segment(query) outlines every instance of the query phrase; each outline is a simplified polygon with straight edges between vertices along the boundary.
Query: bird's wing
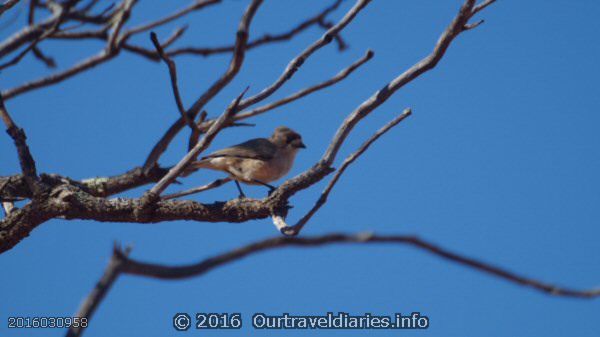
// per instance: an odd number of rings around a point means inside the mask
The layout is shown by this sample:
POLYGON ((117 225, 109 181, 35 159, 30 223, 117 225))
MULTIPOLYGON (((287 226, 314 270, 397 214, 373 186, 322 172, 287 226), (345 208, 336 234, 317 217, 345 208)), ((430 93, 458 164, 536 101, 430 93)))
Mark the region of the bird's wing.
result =
POLYGON ((258 138, 256 139, 252 139, 240 144, 217 151, 202 158, 202 159, 206 159, 222 157, 230 157, 248 159, 255 159, 267 161, 273 158, 277 150, 275 145, 267 139, 263 138, 258 138))

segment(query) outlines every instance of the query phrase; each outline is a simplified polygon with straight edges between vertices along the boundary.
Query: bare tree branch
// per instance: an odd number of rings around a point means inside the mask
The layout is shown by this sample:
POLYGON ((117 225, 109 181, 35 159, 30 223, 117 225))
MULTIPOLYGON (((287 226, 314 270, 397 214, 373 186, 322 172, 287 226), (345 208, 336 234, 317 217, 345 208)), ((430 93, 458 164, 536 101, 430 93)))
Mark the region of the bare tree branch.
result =
MULTIPOLYGON (((158 56, 156 51, 154 51, 126 42, 122 46, 123 50, 142 56, 152 61, 160 61, 162 58, 158 56)), ((181 27, 174 31, 175 32, 160 45, 163 51, 176 41, 181 37, 188 27, 186 24, 185 26, 181 27)))
POLYGON ((172 89, 173 93, 176 103, 176 105, 181 115, 185 122, 189 125, 192 130, 197 129, 197 126, 189 119, 184 106, 182 102, 178 87, 177 80, 177 73, 176 66, 175 62, 171 60, 168 56, 166 56, 160 43, 155 33, 151 32, 150 36, 151 40, 154 45, 157 52, 162 60, 167 64, 170 76, 172 89))
MULTIPOLYGON (((54 31, 50 28, 58 22, 57 15, 41 23, 26 28, 15 34, 0 45, 0 58, 13 51, 29 41, 35 41, 41 37, 46 38, 68 38, 73 39, 96 38, 106 39, 107 47, 94 56, 82 61, 69 69, 35 80, 5 91, 4 96, 6 100, 26 92, 58 83, 80 73, 112 59, 118 55, 121 49, 127 50, 145 56, 158 54, 139 47, 127 45, 126 41, 130 37, 151 28, 162 25, 182 16, 180 15, 164 18, 119 34, 123 26, 135 1, 126 0, 114 12, 107 16, 103 14, 111 8, 104 11, 100 16, 98 24, 113 19, 113 33, 107 34, 107 26, 99 30, 70 33, 63 31, 54 31)), ((185 10, 182 10, 183 14, 189 13, 190 9, 198 10, 218 1, 209 0, 205 1, 195 2, 185 10)), ((34 42, 24 53, 16 58, 17 63, 29 50, 34 50, 36 56, 49 64, 50 60, 37 50, 34 42)), ((68 13, 67 17, 71 19, 85 20, 92 19, 79 11, 68 13)), ((9 65, 15 64, 14 59, 9 65)), ((82 10, 89 10, 89 6, 82 10)), ((171 40, 163 46, 170 44, 171 40)))
MULTIPOLYGON (((114 46, 101 51, 88 59, 84 59, 71 68, 34 80, 4 91, 4 98, 8 100, 21 94, 34 90, 59 83, 81 73, 113 59, 123 50, 131 52, 153 61, 159 61, 158 52, 128 43, 127 40, 132 36, 165 24, 190 13, 220 2, 220 0, 195 1, 190 5, 172 14, 140 26, 124 31, 119 38, 119 46, 114 46)), ((31 25, 16 33, 0 44, 0 59, 27 43, 40 38, 44 34, 48 34, 49 30, 56 22, 56 17, 50 18, 37 24, 33 24, 34 11, 30 10, 30 20, 31 25)), ((91 10, 96 2, 91 2, 78 10, 68 12, 67 20, 78 20, 84 23, 99 24, 103 25, 112 22, 118 22, 116 16, 121 13, 120 6, 111 12, 111 5, 98 15, 90 15, 86 12, 91 10)), ((315 23, 318 18, 322 18, 336 7, 340 0, 315 17, 310 18, 288 32, 275 35, 266 35, 248 43, 246 50, 269 43, 288 40, 315 23)), ((44 35, 44 39, 99 39, 106 40, 108 47, 111 37, 118 39, 115 34, 107 34, 110 27, 104 26, 97 30, 92 30, 73 32, 67 31, 74 27, 53 32, 48 36, 44 35)), ((38 47, 30 44, 30 48, 36 57, 50 67, 55 63, 53 59, 44 55, 38 47)), ((233 52, 233 46, 226 47, 205 48, 208 56, 217 53, 233 52)), ((165 50, 168 57, 185 54, 188 52, 174 50, 173 54, 165 50)), ((34 1, 32 0, 30 9, 45 6, 38 5, 34 6, 34 1)), ((171 41, 163 43, 163 49, 167 48, 171 41)), ((20 60, 29 50, 18 57, 15 61, 20 60)), ((178 121, 185 126, 185 120, 178 121)), ((16 62, 9 62, 11 66, 16 62)))
POLYGON ((338 130, 323 159, 324 163, 331 164, 345 139, 356 124, 376 108, 382 104, 395 92, 402 87, 427 71, 433 69, 442 58, 450 44, 460 33, 464 31, 464 26, 472 16, 472 10, 476 0, 467 0, 460 9, 458 14, 444 32, 438 41, 432 53, 423 59, 375 93, 358 107, 344 122, 338 130))
POLYGON ((28 19, 27 21, 30 26, 34 24, 35 20, 35 11, 38 0, 29 0, 29 4, 28 9, 29 9, 28 14, 28 19))
POLYGON ((475 6, 472 11, 472 15, 474 15, 481 11, 487 7, 495 2, 497 0, 486 0, 480 4, 475 6))
POLYGON ((202 192, 219 187, 224 184, 232 180, 231 178, 227 177, 222 179, 218 179, 208 184, 187 190, 166 195, 163 196, 162 199, 165 200, 173 199, 202 192))
MULTIPOLYGON (((286 32, 275 34, 266 34, 247 43, 246 50, 248 50, 268 44, 279 42, 288 41, 310 27, 316 24, 320 25, 320 20, 325 18, 328 14, 339 7, 341 0, 337 0, 334 4, 326 8, 316 15, 303 21, 286 32)), ((186 54, 207 56, 233 52, 235 45, 229 45, 218 47, 182 47, 166 51, 167 56, 174 57, 186 54)), ((104 40, 108 38, 105 29, 99 30, 75 32, 66 32, 62 31, 54 34, 51 38, 58 39, 80 39, 91 38, 104 40)), ((150 60, 159 61, 160 57, 155 51, 126 43, 123 46, 124 49, 138 54, 145 57, 150 60)), ((125 34, 132 35, 137 34, 154 28, 170 21, 165 18, 128 30, 125 34)), ((175 13, 184 14, 188 14, 193 6, 197 10, 202 8, 207 5, 220 2, 220 0, 213 0, 209 1, 200 2, 205 6, 199 7, 193 4, 175 13)), ((167 18, 174 19, 182 16, 174 13, 167 18)), ((164 43, 163 48, 168 48, 164 43)))
MULTIPOLYGON (((195 101, 186 113, 192 121, 206 104, 224 88, 237 74, 243 63, 249 34, 249 28, 253 18, 258 8, 262 4, 262 0, 253 0, 246 10, 240 22, 236 36, 235 50, 228 68, 224 74, 195 101)), ((168 146, 170 142, 183 127, 185 122, 182 117, 176 123, 172 125, 150 153, 143 166, 146 171, 156 165, 157 161, 168 146)))
POLYGON ((230 105, 222 115, 217 120, 206 133, 200 142, 195 145, 178 164, 173 167, 148 193, 158 196, 174 181, 197 156, 197 155, 205 150, 220 131, 231 119, 235 115, 238 106, 243 96, 249 88, 247 87, 230 105))
MULTIPOLYGON (((371 59, 374 54, 371 50, 368 50, 364 56, 360 59, 328 80, 313 86, 301 90, 289 96, 279 100, 251 110, 237 114, 234 118, 234 120, 243 120, 266 112, 299 99, 319 90, 326 88, 335 84, 346 78, 348 76, 355 70, 371 59)), ((203 124, 202 127, 208 127, 208 125, 203 124)))
POLYGON ((5 3, 0 4, 0 17, 7 11, 17 4, 20 0, 7 0, 3 2, 5 3))
POLYGON ((306 60, 309 57, 316 51, 331 42, 333 38, 339 34, 358 14, 363 9, 372 1, 370 0, 358 0, 355 4, 338 23, 325 32, 323 36, 312 44, 291 61, 290 62, 280 77, 272 84, 257 94, 246 99, 240 103, 240 109, 244 109, 263 100, 268 97, 278 89, 293 76, 293 75, 306 60))
POLYGON ((117 44, 120 44, 121 41, 126 39, 126 36, 121 37, 120 33, 122 28, 129 18, 134 5, 136 4, 137 0, 123 0, 120 6, 118 13, 115 18, 112 27, 112 32, 109 36, 107 46, 107 50, 111 51, 117 49, 117 44))
MULTIPOLYGON (((277 237, 256 242, 228 252, 210 257, 191 265, 171 266, 142 262, 129 258, 128 253, 115 249, 103 276, 98 284, 92 291, 83 303, 76 316, 91 319, 95 310, 104 298, 114 282, 122 274, 127 274, 166 280, 176 280, 204 275, 214 269, 237 261, 260 252, 287 247, 318 247, 333 244, 384 244, 407 245, 444 259, 509 282, 536 290, 549 295, 588 299, 600 296, 600 289, 583 290, 561 287, 521 275, 500 267, 466 256, 456 253, 415 236, 399 235, 377 235, 370 233, 348 234, 335 233, 326 235, 311 237, 277 237)), ((69 332, 68 336, 80 336, 69 332)))
MULTIPOLYGON (((465 30, 464 26, 473 15, 472 10, 475 4, 475 0, 466 0, 450 25, 445 30, 434 48, 433 52, 376 92, 352 112, 344 121, 336 133, 327 150, 319 162, 303 173, 285 182, 269 196, 271 202, 285 202, 296 193, 311 186, 333 171, 331 167, 341 146, 351 131, 361 120, 386 101, 393 93, 425 72, 434 68, 442 57, 452 41, 465 30)), ((274 206, 274 210, 285 210, 282 203, 279 208, 274 206)), ((279 214, 275 211, 274 215, 284 216, 286 214, 279 214)))
POLYGON ((54 68, 56 67, 56 63, 54 59, 44 54, 38 46, 34 46, 32 49, 32 52, 35 57, 43 63, 49 68, 54 68))
POLYGON ((369 148, 375 141, 392 128, 401 122, 412 113, 411 109, 407 108, 398 116, 389 122, 375 133, 359 147, 359 149, 347 157, 328 184, 313 207, 309 212, 305 215, 293 226, 280 228, 281 224, 281 220, 280 219, 276 225, 281 232, 287 235, 296 235, 301 231, 304 226, 312 217, 327 201, 327 197, 341 176, 349 166, 369 148))
POLYGON ((73 6, 76 4, 77 0, 69 0, 60 7, 57 14, 53 20, 53 23, 48 30, 44 32, 35 38, 33 40, 29 45, 11 60, 1 65, 0 66, 0 70, 7 68, 16 64, 30 51, 33 51, 36 57, 44 62, 48 67, 54 67, 55 63, 51 58, 47 58, 37 47, 38 43, 50 36, 59 30, 60 26, 73 6))
MULTIPOLYGON (((281 76, 277 79, 275 83, 265 89, 258 94, 241 102, 239 108, 241 110, 245 109, 251 105, 256 103, 268 97, 279 88, 288 80, 290 79, 297 70, 312 53, 330 42, 333 35, 337 35, 341 29, 343 29, 370 0, 359 0, 357 3, 335 27, 331 29, 320 39, 309 47, 293 60, 290 63, 281 76)), ((155 146, 144 165, 147 168, 152 166, 166 149, 170 143, 185 125, 184 121, 180 118, 173 124, 155 146)), ((212 97, 205 99, 201 98, 188 110, 193 119, 197 113, 212 97)), ((199 135, 198 133, 193 133, 190 137, 190 146, 196 142, 199 135)))
MULTIPOLYGON (((48 219, 58 217, 69 219, 85 219, 101 221, 151 223, 172 220, 193 220, 209 222, 229 222, 233 223, 278 216, 283 224, 289 208, 289 199, 296 193, 317 183, 334 170, 331 166, 341 145, 353 127, 402 86, 435 66, 453 39, 461 32, 465 30, 465 26, 473 15, 474 1, 467 0, 452 23, 443 34, 432 53, 372 96, 348 116, 333 139, 322 159, 302 174, 286 181, 268 197, 262 200, 233 200, 225 203, 203 204, 187 201, 160 200, 159 195, 177 176, 185 166, 189 158, 185 158, 166 174, 154 165, 149 170, 135 169, 118 177, 99 178, 78 182, 71 179, 54 175, 41 175, 43 182, 49 191, 49 197, 36 206, 39 211, 38 218, 48 219), (156 181, 159 182, 140 199, 104 199, 107 196, 156 181), (148 208, 151 203, 154 207, 148 208)), ((238 102, 239 106, 229 105, 230 117, 240 110, 243 103, 250 105, 267 97, 282 83, 281 79, 289 78, 306 57, 325 43, 330 42, 339 32, 369 1, 359 1, 348 13, 320 39, 309 47, 287 67, 282 76, 276 82, 254 96, 238 102)), ((11 248, 42 222, 34 221, 19 232, 10 230, 15 224, 12 219, 5 218, 3 223, 5 230, 0 227, 0 252, 11 248)), ((19 177, 0 178, 0 181, 9 181, 5 191, 0 192, 5 201, 17 198, 30 197, 32 193, 19 177)), ((210 139, 191 152, 190 156, 198 154, 210 139)))
POLYGON ((138 26, 131 29, 127 31, 126 35, 133 35, 151 30, 155 28, 163 25, 170 22, 178 19, 192 12, 197 11, 203 9, 208 6, 216 4, 221 2, 221 0, 197 0, 192 2, 192 4, 171 14, 167 16, 149 23, 138 26))
MULTIPOLYGON (((110 290, 122 270, 124 260, 121 257, 128 257, 130 249, 127 247, 125 251, 121 251, 119 247, 115 244, 111 258, 107 267, 103 275, 98 282, 93 290, 85 301, 81 305, 76 317, 82 317, 91 318, 95 312, 98 306, 110 290)), ((78 328, 70 327, 66 335, 68 337, 72 337, 81 336, 85 328, 79 327, 78 328)))
POLYGON ((113 52, 108 52, 102 49, 99 53, 84 60, 70 68, 60 72, 29 82, 23 84, 14 88, 9 89, 3 92, 4 97, 7 99, 15 97, 23 93, 40 88, 61 82, 62 81, 73 76, 81 73, 105 62, 113 58, 118 55, 113 52))
POLYGON ((15 33, 3 41, 0 45, 0 58, 5 56, 16 50, 28 42, 32 41, 40 35, 46 30, 53 26, 57 17, 56 16, 48 19, 42 22, 32 26, 28 26, 15 33))
POLYGON ((32 202, 19 209, 12 210, 7 216, 0 221, 0 253, 4 252, 10 249, 20 242, 23 238, 27 237, 32 230, 39 225, 51 219, 57 215, 49 211, 36 202, 32 202))
POLYGON ((27 182, 34 194, 36 194, 37 190, 36 183, 38 179, 35 162, 26 142, 26 135, 24 130, 16 125, 10 116, 5 106, 1 92, 0 94, 0 118, 4 123, 7 129, 6 131, 13 140, 16 148, 22 172, 27 182))
POLYGON ((120 175, 109 177, 97 177, 83 180, 81 183, 85 190, 93 196, 102 197, 108 197, 135 188, 146 185, 153 182, 158 182, 169 170, 155 166, 149 171, 144 171, 141 167, 137 167, 120 175))
MULTIPOLYGON (((288 41, 305 30, 316 24, 318 25, 325 17, 338 8, 342 1, 343 0, 336 0, 333 4, 323 10, 319 13, 312 17, 307 19, 285 32, 277 34, 266 34, 260 37, 250 41, 247 45, 247 50, 267 44, 278 42, 288 41)), ((212 47, 206 47, 202 48, 196 47, 183 47, 174 49, 168 52, 168 55, 172 57, 187 54, 206 56, 230 52, 234 51, 234 45, 228 45, 230 46, 212 47)))
POLYGON ((335 243, 383 243, 406 244, 443 258, 519 285, 526 286, 550 295, 583 298, 591 298, 600 296, 600 289, 582 290, 561 287, 519 275, 502 268, 456 253, 414 236, 394 235, 385 235, 381 236, 370 233, 353 234, 334 234, 312 237, 279 237, 268 239, 244 246, 229 252, 212 257, 191 265, 177 266, 167 266, 140 262, 126 258, 126 262, 122 273, 165 279, 177 279, 201 275, 219 266, 229 263, 258 252, 286 246, 318 246, 335 243))
MULTIPOLYGON (((326 31, 323 36, 312 44, 291 61, 286 68, 281 76, 272 84, 257 94, 248 98, 241 102, 239 108, 244 109, 265 99, 271 95, 293 76, 293 75, 305 61, 311 55, 316 51, 331 42, 334 37, 338 35, 340 31, 346 27, 354 18, 371 0, 358 0, 355 4, 338 23, 326 31)), ((190 144, 192 144, 196 141, 197 135, 192 134, 190 138, 190 144)))

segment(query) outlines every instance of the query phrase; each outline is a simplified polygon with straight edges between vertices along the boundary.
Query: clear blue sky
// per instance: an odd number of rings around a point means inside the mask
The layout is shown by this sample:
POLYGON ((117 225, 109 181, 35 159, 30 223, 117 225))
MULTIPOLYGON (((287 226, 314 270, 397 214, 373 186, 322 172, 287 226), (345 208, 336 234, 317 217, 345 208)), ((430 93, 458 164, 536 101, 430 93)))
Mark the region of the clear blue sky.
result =
MULTIPOLYGON (((345 173, 325 206, 304 230, 305 236, 331 232, 374 231, 381 234, 415 234, 443 246, 542 280, 572 287, 588 288, 600 285, 600 177, 600 97, 598 89, 600 48, 598 42, 600 4, 596 1, 500 1, 479 15, 487 23, 458 37, 436 69, 404 88, 357 127, 341 152, 343 158, 375 130, 409 106, 415 114, 384 137, 345 173)), ((556 298, 470 270, 406 246, 332 246, 318 249, 288 249, 272 251, 220 268, 202 277, 174 282, 126 276, 119 279, 91 322, 85 336, 173 336, 171 318, 175 312, 242 312, 248 327, 253 312, 315 314, 335 311, 385 313, 420 311, 431 319, 428 331, 368 331, 376 336, 599 336, 600 301, 556 298)), ((64 174, 78 179, 120 173, 142 163, 153 144, 177 115, 164 64, 154 64, 125 53, 112 62, 53 87, 25 94, 6 103, 15 120, 27 131, 30 146, 41 172, 64 174)), ((61 336, 62 330, 6 331, 7 316, 72 315, 104 270, 114 240, 134 246, 133 256, 142 260, 174 264, 189 263, 277 233, 268 219, 241 224, 174 222, 146 225, 53 220, 40 226, 11 251, 0 255, 0 336, 61 336)), ((287 125, 303 133, 308 149, 300 154, 291 175, 301 172, 319 158, 344 116, 376 90, 429 52, 462 1, 421 1, 373 1, 343 33, 351 48, 339 54, 333 44, 317 52, 275 97, 279 97, 328 78, 373 48, 376 57, 340 84, 254 120, 256 127, 226 130, 214 143, 212 149, 269 134, 276 125, 287 125)), ((237 80, 207 106, 214 117, 248 84, 254 93, 275 80, 290 59, 322 33, 313 28, 291 42, 252 50, 237 80)), ((190 28, 178 45, 215 45, 232 41, 238 20, 248 1, 228 1, 224 4, 190 16, 176 24, 189 23, 190 28)), ((266 1, 254 20, 251 35, 282 31, 326 5, 320 1, 266 1)), ((229 55, 209 58, 178 57, 182 96, 188 105, 224 71, 229 55)), ((87 44, 49 43, 41 45, 64 68, 101 48, 100 42, 87 44)), ((19 66, 1 73, 0 87, 7 88, 50 72, 29 56, 19 66)), ((153 4, 142 2, 131 22, 140 22, 189 3, 179 0, 153 4)), ((0 139, 0 175, 14 174, 19 170, 13 145, 5 134, 0 139)), ((292 222, 312 205, 324 184, 293 197, 292 222)), ((193 198, 200 201, 224 200, 238 195, 233 184, 193 198)), ((185 137, 179 137, 161 162, 171 166, 185 153, 185 137)), ((211 331, 210 336, 270 335, 246 327, 240 331, 211 331)), ((210 181, 219 175, 205 171, 186 180, 182 188, 210 181)), ((362 331, 313 331, 318 336, 360 336, 362 331)), ((354 2, 348 1, 331 17, 339 19, 354 2)), ((263 197, 264 188, 247 188, 247 195, 263 197)), ((281 331, 281 335, 304 336, 304 331, 281 331)), ((176 25, 157 31, 166 37, 176 25)), ((143 189, 126 194, 139 197, 143 189)), ((146 37, 136 41, 149 47, 146 37)), ((189 331, 196 336, 207 332, 189 331)))

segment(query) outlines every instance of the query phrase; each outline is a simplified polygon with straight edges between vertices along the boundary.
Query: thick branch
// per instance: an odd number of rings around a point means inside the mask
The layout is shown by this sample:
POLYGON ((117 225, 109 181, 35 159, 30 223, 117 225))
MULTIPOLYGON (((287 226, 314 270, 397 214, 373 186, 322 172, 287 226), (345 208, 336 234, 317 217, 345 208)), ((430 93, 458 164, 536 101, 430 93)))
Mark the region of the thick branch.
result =
POLYGON ((49 220, 56 215, 47 207, 34 202, 32 202, 19 209, 12 210, 4 219, 0 220, 0 254, 12 248, 20 242, 23 238, 27 237, 32 230, 40 224, 49 220))
POLYGON ((84 180, 80 182, 91 195, 101 197, 107 197, 154 182, 158 182, 164 175, 168 173, 168 169, 155 167, 146 172, 141 167, 137 167, 122 174, 110 177, 97 177, 84 180))
POLYGON ((19 161, 23 174, 31 188, 35 192, 34 184, 38 180, 35 163, 28 146, 26 142, 26 136, 24 130, 16 125, 10 116, 5 106, 1 92, 0 94, 0 116, 6 127, 6 131, 13 140, 14 143, 17 150, 19 161))

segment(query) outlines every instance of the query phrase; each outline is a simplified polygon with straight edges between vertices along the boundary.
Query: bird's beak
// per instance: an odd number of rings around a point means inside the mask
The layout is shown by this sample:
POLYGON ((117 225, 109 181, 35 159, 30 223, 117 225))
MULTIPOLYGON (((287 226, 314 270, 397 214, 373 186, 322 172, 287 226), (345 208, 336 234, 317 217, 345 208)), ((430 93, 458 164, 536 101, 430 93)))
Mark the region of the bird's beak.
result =
POLYGON ((305 144, 299 139, 295 140, 292 144, 295 148, 304 148, 302 149, 306 148, 305 144))

